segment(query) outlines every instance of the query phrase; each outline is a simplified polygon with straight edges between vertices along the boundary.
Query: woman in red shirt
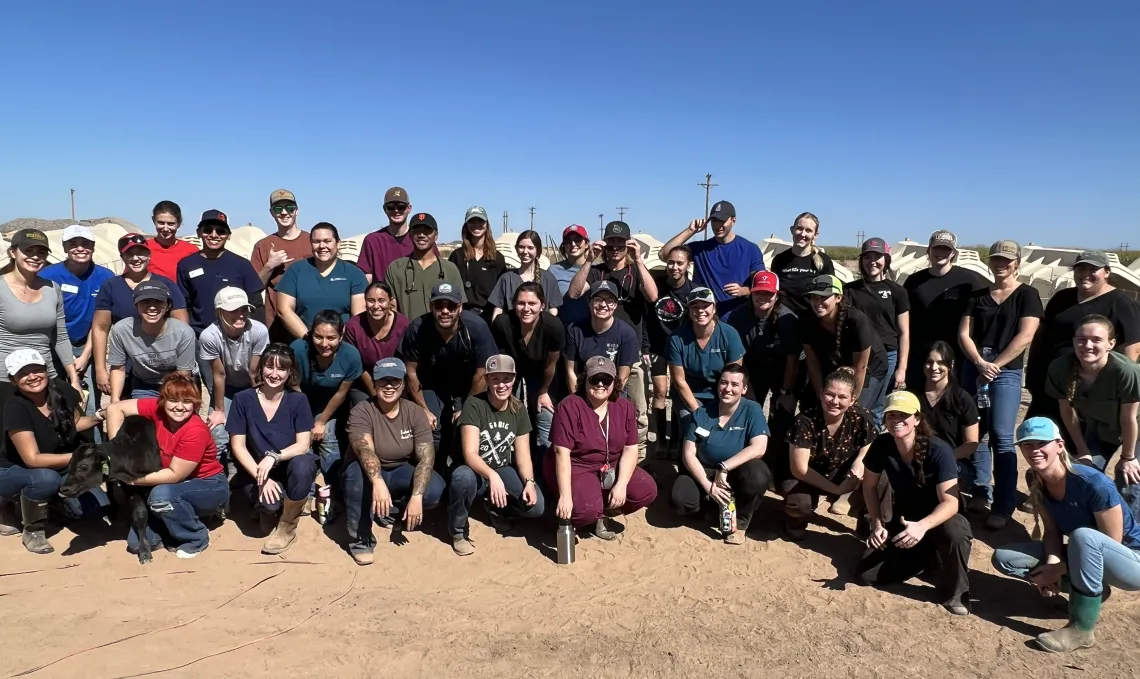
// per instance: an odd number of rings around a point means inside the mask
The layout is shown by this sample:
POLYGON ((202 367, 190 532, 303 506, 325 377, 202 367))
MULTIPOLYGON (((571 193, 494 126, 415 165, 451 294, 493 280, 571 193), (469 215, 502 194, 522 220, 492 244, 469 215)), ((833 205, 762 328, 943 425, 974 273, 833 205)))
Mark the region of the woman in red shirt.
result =
MULTIPOLYGON (((209 545, 209 531, 199 518, 214 514, 229 501, 229 485, 224 469, 217 459, 217 451, 210 431, 197 413, 201 405, 201 392, 191 376, 183 372, 173 372, 163 377, 158 398, 130 399, 111 404, 105 411, 108 437, 114 437, 127 415, 140 415, 154 422, 164 468, 134 481, 133 486, 152 486, 147 503, 152 516, 146 537, 154 550, 162 547, 162 534, 177 544, 176 557, 185 559, 194 558, 209 545)), ((139 539, 132 528, 128 535, 128 551, 137 551, 139 539)))

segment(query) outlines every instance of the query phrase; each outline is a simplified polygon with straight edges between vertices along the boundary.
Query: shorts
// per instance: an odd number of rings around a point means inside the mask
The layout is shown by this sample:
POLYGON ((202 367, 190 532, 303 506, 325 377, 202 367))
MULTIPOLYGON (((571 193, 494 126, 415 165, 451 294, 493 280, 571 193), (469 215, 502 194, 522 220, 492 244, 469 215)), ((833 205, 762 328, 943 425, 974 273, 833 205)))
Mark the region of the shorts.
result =
POLYGON ((650 377, 669 376, 669 366, 665 356, 657 354, 650 354, 650 377))

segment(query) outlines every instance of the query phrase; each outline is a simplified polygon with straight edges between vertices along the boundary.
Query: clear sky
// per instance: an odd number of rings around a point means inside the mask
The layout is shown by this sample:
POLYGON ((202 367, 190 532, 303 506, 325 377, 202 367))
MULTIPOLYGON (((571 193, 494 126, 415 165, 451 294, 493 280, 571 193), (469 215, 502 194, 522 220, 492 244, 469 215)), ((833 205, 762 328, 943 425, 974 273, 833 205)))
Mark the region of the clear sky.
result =
POLYGON ((217 207, 234 221, 269 228, 268 194, 280 186, 298 193, 302 225, 331 220, 348 236, 380 227, 383 191, 395 183, 408 189, 416 209, 435 214, 445 239, 456 238, 467 206, 485 205, 497 229, 505 209, 515 231, 525 228, 534 205, 536 229, 553 235, 574 221, 597 229, 599 212, 609 221, 625 205, 630 225, 665 240, 704 210, 703 174, 713 173, 713 198, 735 202, 741 232, 754 238, 785 234, 794 216, 807 209, 821 217, 824 244, 854 244, 858 231, 895 241, 950 227, 968 244, 1004 237, 1053 245, 1140 246, 1140 39, 1140 2, 1027 0, 770 2, 389 2, 201 0, 188 2, 5 2, 0 9, 0 217, 68 217, 68 188, 76 188, 78 217, 122 216, 148 229, 152 204, 166 198, 182 204, 191 231, 201 211, 217 207))

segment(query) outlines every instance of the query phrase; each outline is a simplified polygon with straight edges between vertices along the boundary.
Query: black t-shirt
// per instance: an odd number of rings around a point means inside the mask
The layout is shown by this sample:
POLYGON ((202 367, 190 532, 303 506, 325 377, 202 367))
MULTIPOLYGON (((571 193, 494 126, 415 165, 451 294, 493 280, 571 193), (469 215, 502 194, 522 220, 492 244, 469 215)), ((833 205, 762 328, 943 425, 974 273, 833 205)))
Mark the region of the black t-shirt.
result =
POLYGON ((760 320, 755 316, 751 303, 746 303, 730 312, 724 321, 738 331, 745 351, 742 363, 748 374, 749 380, 758 396, 764 391, 782 388, 786 364, 786 356, 791 355, 799 356, 802 348, 796 330, 796 316, 788 309, 781 307, 770 312, 777 314, 773 322, 771 317, 760 320))
POLYGON ((810 255, 796 256, 790 248, 775 255, 769 265, 769 270, 775 273, 778 277, 785 301, 796 314, 810 313, 810 308, 804 296, 812 279, 821 275, 833 275, 835 270, 833 260, 825 253, 819 253, 823 266, 817 269, 810 255))
POLYGON ((963 357, 958 340, 959 327, 968 300, 973 292, 987 288, 988 282, 983 276, 965 268, 954 266, 943 276, 934 276, 928 268, 909 275, 902 286, 907 292, 910 305, 911 355, 915 357, 922 356, 931 343, 943 340, 955 349, 958 365, 963 357))
POLYGON ((937 485, 958 478, 957 466, 953 451, 947 443, 936 437, 929 438, 926 454, 920 469, 914 462, 908 464, 902 460, 893 435, 881 434, 873 441, 864 461, 865 469, 874 473, 886 473, 894 495, 894 519, 905 518, 909 521, 921 520, 930 514, 938 504, 937 485))
MULTIPOLYGON (((967 303, 965 313, 972 317, 971 336, 979 353, 983 353, 983 348, 992 348, 994 357, 1001 353, 1010 343, 1018 332, 1021 318, 1042 318, 1043 310, 1039 293, 1031 285, 1021 284, 1000 304, 996 303, 987 288, 973 293, 967 303)), ((1011 370, 1020 369, 1023 364, 1023 358, 1020 354, 1004 367, 1011 370)))
POLYGON ((659 296, 657 301, 651 304, 645 328, 649 352, 663 357, 666 353, 672 332, 683 323, 687 316, 687 299, 694 286, 692 280, 686 277, 679 287, 671 288, 666 274, 652 274, 656 284, 659 296))
POLYGON ((500 314, 492 323, 492 334, 499 351, 515 359, 517 372, 520 378, 535 380, 541 380, 545 367, 548 352, 561 352, 565 349, 566 341, 565 329, 561 320, 547 312, 540 314, 529 343, 523 343, 521 324, 513 309, 500 314))
POLYGON ((836 334, 823 328, 818 317, 813 313, 803 314, 797 324, 797 331, 800 342, 812 348, 820 364, 822 379, 839 367, 853 367, 853 355, 870 347, 870 358, 866 372, 867 376, 885 379, 888 365, 886 354, 883 344, 868 318, 858 309, 847 307, 843 312, 846 316, 840 330, 840 344, 837 358, 836 354, 836 334))
MULTIPOLYGON (((73 452, 82 441, 74 430, 65 438, 60 437, 49 418, 41 413, 35 405, 18 392, 6 401, 3 408, 2 421, 5 433, 3 441, 4 453, 0 458, 0 468, 13 466, 26 467, 10 437, 11 432, 29 431, 33 433, 39 452, 45 454, 73 452)), ((63 380, 53 380, 54 387, 62 393, 65 402, 73 414, 81 399, 81 395, 63 380)))
POLYGON ((935 434, 955 449, 963 443, 963 428, 979 423, 979 417, 974 398, 959 386, 952 385, 947 387, 936 405, 931 406, 924 390, 920 392, 920 401, 923 413, 935 434))
POLYGON ((495 250, 493 259, 489 260, 485 258, 468 262, 463 247, 459 247, 449 255, 448 260, 457 266, 460 276, 464 283, 467 300, 466 306, 476 307, 482 309, 488 305, 488 299, 494 289, 496 283, 501 275, 508 268, 503 255, 495 250))
POLYGON ((469 393, 476 370, 485 366, 486 360, 497 352, 496 345, 486 322, 473 312, 464 310, 460 315, 459 326, 447 342, 440 334, 430 313, 413 319, 409 325, 401 342, 400 355, 405 361, 417 362, 416 373, 423 389, 436 391, 439 395, 451 397, 463 396, 469 393))
POLYGON ((899 284, 891 280, 873 281, 858 280, 845 285, 845 295, 851 306, 860 310, 866 315, 888 351, 897 351, 900 329, 897 316, 910 311, 910 305, 906 290, 899 284))
POLYGON ((1115 289, 1084 302, 1077 302, 1077 288, 1066 288, 1053 295, 1045 307, 1043 319, 1031 346, 1026 369, 1026 387, 1036 395, 1043 395, 1048 368, 1053 360, 1071 352, 1076 329, 1083 318, 1092 314, 1102 315, 1113 322, 1116 336, 1116 350, 1122 352, 1125 347, 1140 341, 1140 306, 1121 290, 1115 289))
POLYGON ((588 283, 603 280, 610 280, 618 290, 618 305, 615 311, 615 317, 626 322, 633 328, 638 339, 639 352, 644 348, 643 321, 648 305, 640 286, 641 280, 640 270, 634 265, 615 270, 611 270, 604 263, 593 265, 588 276, 588 283))

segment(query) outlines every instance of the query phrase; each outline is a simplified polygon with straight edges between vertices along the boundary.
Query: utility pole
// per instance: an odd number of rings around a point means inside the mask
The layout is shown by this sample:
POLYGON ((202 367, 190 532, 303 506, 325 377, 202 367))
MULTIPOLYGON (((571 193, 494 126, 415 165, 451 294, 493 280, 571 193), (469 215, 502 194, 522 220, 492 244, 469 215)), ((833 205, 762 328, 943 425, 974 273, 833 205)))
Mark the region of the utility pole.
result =
POLYGON ((623 222, 624 222, 624 213, 630 208, 624 207, 616 207, 618 208, 614 208, 619 212, 619 220, 623 222))
POLYGON ((856 237, 856 247, 861 247, 861 246, 865 239, 865 232, 861 230, 861 231, 857 232, 856 237))
MULTIPOLYGON (((711 188, 720 186, 711 182, 712 174, 706 174, 704 183, 698 183, 698 186, 705 188, 705 204, 704 217, 707 221, 709 214, 711 188)), ((708 225, 706 220, 704 231, 704 235, 707 239, 708 225)))
POLYGON ((530 230, 534 230, 534 217, 536 209, 535 207, 529 207, 530 219, 530 230))
POLYGON ((1119 247, 1119 249, 1125 253, 1129 252, 1129 243, 1125 242, 1122 242, 1119 247))
POLYGON ((70 191, 71 213, 71 220, 74 222, 76 219, 75 204, 75 190, 73 187, 70 191))
POLYGON ((504 209, 503 216, 503 234, 509 233, 509 222, 508 211, 504 209))

